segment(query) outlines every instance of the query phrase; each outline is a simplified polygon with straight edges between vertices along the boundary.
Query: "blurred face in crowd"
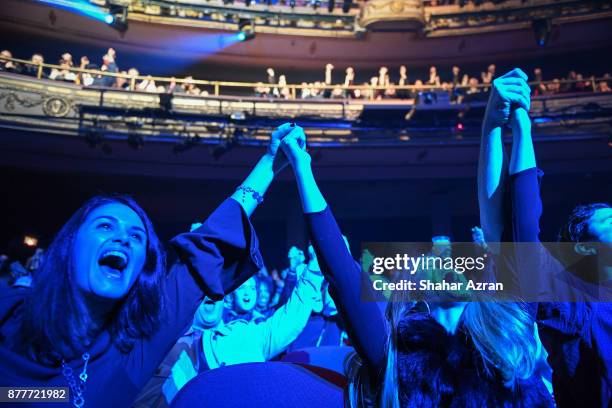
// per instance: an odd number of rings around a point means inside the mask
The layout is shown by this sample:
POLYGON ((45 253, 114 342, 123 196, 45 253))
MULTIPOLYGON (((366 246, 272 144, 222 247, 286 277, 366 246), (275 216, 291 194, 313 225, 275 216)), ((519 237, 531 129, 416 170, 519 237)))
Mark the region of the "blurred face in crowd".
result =
POLYGON ((612 243, 612 208, 601 208, 594 211, 588 222, 588 232, 595 242, 612 243))
POLYGON ((435 75, 437 74, 437 70, 435 66, 431 66, 430 69, 430 75, 435 75))
POLYGON ((73 251, 75 281, 80 291, 86 295, 111 300, 121 299, 127 294, 145 265, 147 245, 147 235, 144 224, 136 212, 126 205, 118 203, 108 203, 98 207, 91 212, 78 230, 74 244, 73 251))
POLYGON ((290 264, 291 269, 294 269, 299 265, 305 262, 305 259, 304 252, 296 247, 291 247, 288 254, 288 257, 290 264))
POLYGON ((72 63, 72 58, 71 54, 67 53, 65 53, 61 56, 61 60, 60 63, 63 63, 71 65, 72 63))
POLYGON ((194 324, 199 327, 204 328, 216 327, 220 323, 222 319, 224 304, 223 300, 218 301, 214 301, 206 296, 203 301, 200 305, 195 313, 194 324))
MULTIPOLYGON (((0 52, 0 57, 2 57, 11 58, 12 56, 11 52, 7 50, 2 50, 4 51, 0 52)), ((0 58, 0 62, 5 62, 6 60, 0 58)))
POLYGON ((400 74, 401 76, 405 76, 407 73, 407 69, 405 65, 401 65, 399 69, 400 74))
POLYGON ((496 70, 496 66, 494 64, 490 64, 492 65, 489 65, 488 70, 489 73, 494 74, 496 70))
POLYGON ((458 76, 460 72, 460 68, 458 66, 454 66, 453 65, 452 70, 453 75, 458 76))
POLYGON ((38 54, 34 54, 31 59, 32 62, 36 64, 40 64, 44 63, 44 59, 42 55, 38 54))
POLYGON ((238 312, 248 312, 252 310, 255 306, 257 301, 257 286, 255 278, 252 277, 234 291, 234 303, 233 301, 234 309, 238 312))
POLYGON ((268 76, 275 76, 275 72, 274 72, 273 68, 267 68, 267 72, 266 70, 268 76))
POLYGON ((270 302, 271 295, 269 286, 263 283, 259 285, 259 290, 257 296, 257 306, 260 308, 265 308, 267 307, 269 302, 270 302))

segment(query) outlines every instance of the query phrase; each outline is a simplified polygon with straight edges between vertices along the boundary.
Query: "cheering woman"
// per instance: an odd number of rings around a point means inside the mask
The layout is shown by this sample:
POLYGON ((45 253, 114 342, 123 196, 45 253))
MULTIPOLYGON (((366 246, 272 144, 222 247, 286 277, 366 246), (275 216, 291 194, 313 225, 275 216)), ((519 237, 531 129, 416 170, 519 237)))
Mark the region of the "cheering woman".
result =
MULTIPOLYGON (((171 241, 179 260, 166 271, 165 254, 148 216, 136 202, 125 196, 97 196, 86 202, 65 224, 48 248, 43 263, 34 276, 31 289, 8 288, 0 290, 0 387, 68 387, 70 404, 79 407, 128 407, 172 346, 190 325, 195 312, 205 295, 217 300, 232 291, 263 266, 256 236, 249 219, 277 172, 287 163, 277 153, 280 141, 291 127, 286 125, 274 131, 268 150, 234 194, 220 205, 197 230, 177 236, 171 241)), ((68 397, 55 392, 53 398, 68 397)))

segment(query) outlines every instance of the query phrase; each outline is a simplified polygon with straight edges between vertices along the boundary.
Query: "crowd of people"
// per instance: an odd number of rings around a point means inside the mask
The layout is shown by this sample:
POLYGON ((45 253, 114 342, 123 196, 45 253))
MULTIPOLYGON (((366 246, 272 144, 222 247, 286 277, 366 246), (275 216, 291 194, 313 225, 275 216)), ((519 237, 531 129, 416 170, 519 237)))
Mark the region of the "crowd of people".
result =
MULTIPOLYGON (((0 386, 68 386, 74 407, 168 406, 196 376, 231 365, 282 358, 288 362, 292 351, 331 346, 337 355, 349 344, 355 349, 336 370, 347 379, 347 403, 353 407, 495 407, 506 406, 551 407, 608 407, 612 399, 612 340, 610 300, 612 223, 612 207, 605 202, 578 206, 560 231, 560 241, 570 244, 573 257, 569 264, 560 263, 539 241, 539 221, 542 213, 536 157, 531 137, 530 92, 526 74, 517 68, 490 81, 490 97, 483 121, 477 181, 481 228, 473 228, 474 240, 494 264, 482 280, 511 282, 514 289, 501 297, 471 289, 442 289, 419 296, 396 289, 376 302, 363 298, 370 290, 367 262, 356 262, 327 202, 317 185, 303 128, 290 121, 272 132, 267 150, 235 192, 204 220, 170 241, 177 260, 166 266, 166 253, 147 214, 132 198, 121 195, 97 196, 87 201, 64 225, 42 255, 31 261, 31 281, 0 287, 0 386), (288 251, 288 267, 280 273, 266 273, 256 231, 249 220, 277 175, 286 167, 292 167, 311 243, 306 253, 295 246, 288 251), (503 134, 507 126, 512 132, 512 150, 504 151, 503 134), (498 242, 521 243, 508 252, 497 252, 498 242), (582 268, 598 264, 600 274, 582 268)), ((449 237, 433 237, 432 254, 450 258, 449 237)), ((439 280, 466 280, 464 273, 440 267, 439 280)))
MULTIPOLYGON (((333 64, 326 64, 324 80, 308 83, 303 81, 294 96, 284 75, 276 76, 273 68, 267 68, 267 81, 258 83, 254 93, 258 96, 271 97, 309 99, 325 98, 338 99, 362 99, 371 100, 394 99, 418 99, 436 98, 438 93, 449 94, 450 101, 460 103, 471 96, 488 92, 496 72, 496 66, 492 63, 477 77, 462 72, 460 67, 453 66, 448 77, 441 77, 437 68, 431 65, 427 79, 417 79, 410 83, 408 75, 408 71, 405 65, 400 66, 396 75, 392 75, 387 67, 381 67, 377 74, 364 83, 356 81, 354 67, 347 67, 344 72, 344 80, 340 83, 333 82, 332 78, 334 68, 333 64), (410 89, 398 89, 396 88, 412 85, 410 89), (362 86, 359 88, 349 88, 353 86, 362 86)), ((534 96, 581 92, 611 92, 609 73, 604 74, 601 80, 597 80, 594 75, 587 78, 575 71, 570 71, 566 78, 555 78, 548 82, 543 79, 542 68, 536 68, 533 73, 531 89, 534 96)))
POLYGON ((36 53, 31 56, 29 64, 20 64, 1 57, 12 58, 12 53, 8 50, 0 51, 0 72, 14 73, 71 83, 87 87, 94 87, 115 88, 153 93, 177 93, 206 96, 209 94, 207 90, 198 88, 193 82, 193 77, 189 76, 178 82, 173 77, 168 84, 157 84, 152 76, 148 75, 141 78, 139 70, 134 67, 121 71, 116 61, 117 57, 116 51, 110 47, 102 57, 101 64, 91 63, 88 56, 82 56, 78 65, 74 64, 72 55, 67 52, 62 55, 58 63, 59 67, 48 70, 39 66, 46 61, 42 54, 36 53), (111 76, 86 72, 71 71, 71 68, 78 68, 86 70, 94 70, 117 75, 111 76))
MULTIPOLYGON (((410 79, 407 67, 402 64, 395 75, 386 67, 381 67, 376 75, 372 76, 367 80, 357 80, 355 68, 351 67, 344 69, 342 81, 334 81, 334 64, 327 64, 321 81, 302 82, 297 86, 290 86, 285 75, 278 75, 272 66, 266 69, 266 81, 257 82, 254 92, 257 97, 292 99, 356 99, 371 100, 394 99, 410 99, 427 103, 445 94, 449 95, 450 101, 460 103, 471 98, 485 98, 496 72, 496 66, 491 64, 477 76, 463 72, 459 66, 453 66, 447 75, 441 74, 436 66, 431 66, 426 79, 416 78, 410 79), (396 89, 405 86, 412 88, 396 89)), ((209 88, 196 85, 193 77, 189 76, 179 81, 172 77, 168 83, 156 83, 152 76, 140 76, 140 72, 134 67, 122 71, 117 64, 117 57, 115 49, 109 48, 103 56, 100 64, 91 63, 87 56, 82 56, 78 65, 74 63, 71 53, 64 53, 58 63, 59 67, 51 70, 41 69, 39 64, 45 63, 44 57, 38 53, 31 55, 31 64, 19 64, 1 57, 13 58, 11 52, 7 50, 0 52, 0 71, 15 73, 61 81, 87 86, 125 89, 154 93, 164 93, 206 96, 210 95, 209 88), (75 67, 83 69, 95 70, 121 75, 113 76, 71 71, 75 67)), ((572 70, 564 78, 545 79, 541 68, 535 68, 530 82, 533 96, 550 95, 581 92, 612 92, 610 74, 606 73, 599 78, 584 75, 572 70)))

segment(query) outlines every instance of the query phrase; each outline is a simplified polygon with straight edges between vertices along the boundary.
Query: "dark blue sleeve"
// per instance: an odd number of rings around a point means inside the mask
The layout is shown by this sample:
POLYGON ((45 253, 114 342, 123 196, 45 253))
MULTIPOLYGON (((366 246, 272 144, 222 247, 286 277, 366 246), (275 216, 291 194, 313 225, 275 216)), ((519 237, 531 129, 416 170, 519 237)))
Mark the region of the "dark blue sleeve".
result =
POLYGON ((511 224, 504 227, 504 237, 507 229, 512 233, 512 242, 517 243, 514 247, 514 263, 513 268, 517 276, 522 296, 526 299, 532 301, 558 301, 569 302, 593 300, 593 296, 597 293, 596 288, 579 279, 567 270, 561 262, 557 260, 539 240, 539 222, 542 212, 542 204, 540 196, 540 179, 544 173, 534 167, 509 177, 510 184, 508 189, 510 193, 510 214, 507 218, 511 224))
POLYGON ((351 255, 347 248, 335 219, 329 207, 323 211, 306 215, 310 236, 322 271, 330 286, 330 293, 336 304, 340 315, 347 325, 347 332, 357 351, 367 365, 371 374, 379 378, 383 375, 386 362, 386 346, 388 329, 386 320, 378 305, 374 302, 364 301, 360 298, 361 287, 369 287, 369 281, 351 255))
POLYGON ((541 339, 549 354, 548 360, 553 370, 553 387, 557 406, 578 406, 609 407, 612 395, 612 327, 610 322, 612 311, 609 303, 589 302, 592 291, 589 286, 565 269, 539 242, 539 220, 542 210, 539 188, 539 179, 543 173, 533 168, 510 177, 511 207, 511 225, 505 226, 511 230, 514 242, 537 244, 528 247, 521 244, 516 247, 516 267, 521 277, 523 292, 533 287, 538 288, 538 293, 531 292, 527 295, 551 299, 537 303, 537 322, 541 339))
POLYGON ((245 212, 237 202, 230 198, 223 202, 200 227, 192 232, 178 235, 171 242, 180 260, 171 267, 166 283, 167 305, 164 319, 159 330, 151 338, 140 341, 128 355, 128 370, 137 386, 143 386, 153 373, 175 342, 187 329, 191 323, 196 310, 205 295, 217 301, 235 289, 259 270, 263 265, 255 232, 245 212))

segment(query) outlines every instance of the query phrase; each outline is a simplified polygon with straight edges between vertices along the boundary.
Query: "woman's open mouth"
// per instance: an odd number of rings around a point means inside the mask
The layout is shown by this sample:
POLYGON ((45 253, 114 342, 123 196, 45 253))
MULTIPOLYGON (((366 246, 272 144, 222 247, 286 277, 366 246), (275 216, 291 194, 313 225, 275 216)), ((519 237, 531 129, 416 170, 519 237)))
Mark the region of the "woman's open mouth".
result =
POLYGON ((122 273, 128 265, 129 259, 128 255, 124 252, 119 250, 108 250, 102 253, 98 261, 100 268, 108 277, 113 278, 120 278, 122 275, 122 273))

